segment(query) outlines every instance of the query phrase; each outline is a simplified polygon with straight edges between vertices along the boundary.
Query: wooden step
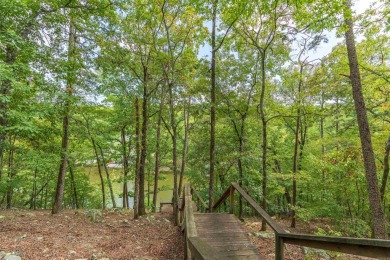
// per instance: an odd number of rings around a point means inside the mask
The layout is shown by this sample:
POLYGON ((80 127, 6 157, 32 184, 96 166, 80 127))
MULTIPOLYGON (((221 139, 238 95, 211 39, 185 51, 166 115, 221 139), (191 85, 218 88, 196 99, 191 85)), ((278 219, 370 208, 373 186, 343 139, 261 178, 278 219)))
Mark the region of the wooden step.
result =
POLYGON ((251 242, 247 233, 242 229, 242 224, 233 214, 219 213, 194 213, 194 219, 198 237, 204 241, 208 245, 223 256, 223 259, 261 259, 257 250, 251 242))

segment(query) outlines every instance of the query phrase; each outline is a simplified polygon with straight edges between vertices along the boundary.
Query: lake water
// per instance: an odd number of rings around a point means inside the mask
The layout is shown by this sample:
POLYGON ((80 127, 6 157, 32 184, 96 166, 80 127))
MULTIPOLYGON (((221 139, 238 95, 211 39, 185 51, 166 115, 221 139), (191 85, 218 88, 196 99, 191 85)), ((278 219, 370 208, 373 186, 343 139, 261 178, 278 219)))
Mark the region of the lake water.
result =
MULTIPOLYGON (((171 202, 173 195, 173 173, 159 173, 160 179, 158 185, 160 190, 157 197, 157 204, 159 208, 160 202, 171 202)), ((116 168, 109 168, 110 176, 113 188, 117 208, 118 207, 123 207, 122 192, 123 194, 123 184, 120 180, 123 175, 123 170, 116 168)), ((91 183, 95 188, 97 192, 101 191, 100 177, 99 176, 97 167, 86 167, 85 171, 88 176, 91 183)), ((154 173, 150 172, 150 177, 152 180, 149 190, 150 192, 148 197, 148 185, 147 178, 148 180, 147 172, 145 175, 145 204, 148 205, 148 198, 150 207, 153 203, 153 187, 154 173)), ((106 205, 109 209, 112 206, 109 189, 107 184, 105 185, 106 199, 106 205)), ((134 192, 134 182, 135 181, 131 180, 127 182, 129 192, 134 192)), ((134 202, 134 198, 129 195, 129 200, 130 208, 133 208, 134 202)), ((104 179, 106 182, 106 176, 104 170, 103 173, 104 179)))

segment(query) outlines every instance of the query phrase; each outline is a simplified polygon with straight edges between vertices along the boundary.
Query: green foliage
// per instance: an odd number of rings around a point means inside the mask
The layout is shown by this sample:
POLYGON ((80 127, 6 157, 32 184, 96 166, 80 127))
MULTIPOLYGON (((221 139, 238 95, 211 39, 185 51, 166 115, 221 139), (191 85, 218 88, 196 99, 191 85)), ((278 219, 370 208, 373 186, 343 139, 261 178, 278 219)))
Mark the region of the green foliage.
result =
POLYGON ((330 227, 327 227, 327 228, 326 232, 325 230, 321 228, 317 228, 316 235, 323 236, 334 236, 338 237, 342 236, 342 233, 337 231, 332 230, 330 227))
MULTIPOLYGON (((189 182, 206 199, 209 191, 209 135, 210 131, 209 60, 199 58, 199 49, 209 41, 207 24, 210 19, 209 3, 202 1, 128 1, 116 0, 72 1, 66 6, 63 1, 3 0, 0 4, 0 92, 1 119, 7 119, 0 128, 4 141, 0 141, 0 204, 5 208, 7 196, 11 196, 13 207, 50 208, 56 185, 61 149, 62 121, 67 101, 70 105, 69 156, 63 207, 71 208, 78 206, 82 208, 101 208, 101 188, 89 180, 85 166, 96 167, 91 137, 102 149, 106 162, 123 163, 123 150, 127 153, 130 172, 125 179, 122 169, 114 173, 110 183, 120 186, 125 182, 133 180, 136 172, 135 100, 141 103, 146 88, 148 119, 146 169, 152 185, 157 141, 156 132, 160 105, 162 101, 162 119, 160 149, 160 165, 172 167, 172 126, 177 128, 178 167, 181 163, 184 144, 184 107, 190 114, 189 145, 185 173, 189 182), (77 28, 77 39, 72 56, 67 52, 68 30, 71 21, 77 28), (75 86, 71 97, 64 91, 69 81, 75 86), (125 129, 126 147, 121 139, 121 129, 125 129)), ((245 190, 259 203, 262 199, 262 153, 267 150, 267 204, 270 215, 289 216, 291 209, 293 159, 297 113, 301 111, 298 154, 296 215, 304 222, 323 217, 338 228, 319 229, 318 234, 333 235, 370 236, 370 217, 363 163, 354 107, 350 87, 346 47, 341 43, 319 61, 311 61, 311 52, 327 40, 323 31, 337 28, 340 36, 345 30, 341 16, 344 1, 301 1, 218 1, 218 7, 217 64, 216 181, 215 196, 221 195, 231 182, 241 182, 245 190), (259 108, 262 97, 264 102, 264 115, 267 122, 267 147, 262 147, 262 128, 259 108)), ((357 47, 374 148, 379 172, 383 171, 384 144, 389 135, 389 72, 390 48, 388 2, 382 2, 358 17, 359 34, 364 36, 357 47)), ((171 184, 160 187, 159 192, 173 189, 171 184)), ((388 204, 390 196, 387 188, 384 205, 388 204)), ((244 205, 244 212, 251 214, 250 208, 244 205)))

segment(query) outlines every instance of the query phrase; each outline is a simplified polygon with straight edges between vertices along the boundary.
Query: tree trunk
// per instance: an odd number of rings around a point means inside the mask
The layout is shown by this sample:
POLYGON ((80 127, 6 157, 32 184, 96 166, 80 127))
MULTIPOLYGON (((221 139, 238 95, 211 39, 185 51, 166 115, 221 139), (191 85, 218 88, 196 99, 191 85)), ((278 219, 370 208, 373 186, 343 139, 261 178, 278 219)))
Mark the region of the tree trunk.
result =
POLYGON ((344 12, 345 23, 348 29, 345 33, 349 64, 353 98, 354 100, 363 155, 369 201, 372 218, 373 229, 375 238, 387 239, 386 219, 382 208, 377 176, 376 164, 372 145, 370 132, 364 99, 363 95, 360 75, 354 37, 352 15, 351 4, 351 0, 346 0, 344 12))
MULTIPOLYGON (((63 199, 65 183, 66 169, 67 168, 69 135, 68 131, 69 123, 69 116, 70 112, 71 102, 70 98, 72 97, 74 89, 73 88, 73 84, 75 76, 74 73, 73 68, 69 68, 67 75, 66 96, 64 107, 63 121, 62 126, 63 130, 61 150, 61 156, 55 198, 52 209, 52 214, 57 214, 61 210, 63 199)), ((76 46, 76 27, 71 19, 69 27, 68 50, 68 63, 71 63, 74 59, 75 50, 76 46)))
POLYGON ((389 162, 390 144, 390 135, 386 143, 385 150, 384 161, 384 165, 382 181, 381 188, 380 187, 381 201, 383 202, 386 189, 387 182, 389 173, 389 162))
POLYGON ((122 152, 122 157, 124 174, 123 183, 123 193, 122 198, 123 208, 129 208, 128 193, 128 184, 127 186, 129 168, 128 165, 128 160, 127 151, 126 146, 127 148, 126 141, 126 131, 124 126, 121 130, 121 134, 122 152))
POLYGON ((211 37, 212 41, 211 73, 211 97, 210 120, 210 145, 209 180, 209 209, 211 210, 213 206, 214 202, 214 181, 215 159, 215 135, 216 113, 216 54, 216 22, 217 8, 218 0, 214 0, 212 6, 212 33, 211 37))
POLYGON ((69 171, 71 179, 72 186, 73 190, 73 195, 76 209, 79 209, 78 194, 77 195, 76 183, 74 178, 74 174, 72 166, 71 167, 70 163, 68 159, 69 171))
POLYGON ((102 148, 101 147, 98 143, 97 145, 99 149, 102 160, 102 161, 106 175, 107 180, 109 188, 111 199, 113 207, 114 208, 118 207, 116 205, 115 197, 113 191, 112 184, 109 172, 102 148))
POLYGON ((14 147, 15 139, 14 137, 14 141, 12 141, 12 137, 10 135, 9 139, 9 143, 10 147, 9 146, 8 165, 8 181, 6 197, 6 208, 9 209, 12 207, 13 188, 13 184, 12 184, 15 174, 14 165, 14 147))
MULTIPOLYGON (((242 161, 241 157, 244 149, 243 136, 243 132, 241 132, 238 138, 239 138, 239 156, 237 162, 239 174, 239 183, 240 187, 243 187, 243 172, 242 161)), ((242 201, 242 197, 240 194, 239 199, 239 216, 238 214, 240 221, 242 218, 243 208, 242 201)), ((242 124, 244 123, 243 121, 242 124)))
POLYGON ((138 98, 136 98, 135 101, 135 109, 136 129, 136 159, 135 170, 134 191, 134 207, 133 205, 134 213, 134 219, 137 219, 139 216, 139 184, 140 158, 140 119, 139 105, 138 98))
POLYGON ((162 85, 161 97, 159 107, 158 120, 157 124, 156 137, 156 142, 155 161, 154 180, 153 201, 154 211, 156 212, 157 208, 157 204, 158 186, 158 182, 160 166, 160 149, 161 131, 162 115, 164 104, 165 91, 165 87, 163 86, 162 85))
MULTIPOLYGON (((188 149, 188 144, 189 126, 190 114, 188 109, 187 107, 187 112, 185 109, 184 112, 184 132, 185 130, 184 137, 184 144, 182 156, 182 161, 180 173, 180 177, 178 190, 179 192, 178 196, 180 196, 182 189, 183 181, 185 170, 187 153, 188 149)), ((188 106, 190 106, 190 102, 189 101, 188 106)))
POLYGON ((172 144, 172 156, 173 178, 174 183, 173 192, 173 206, 174 224, 177 225, 178 223, 178 194, 177 187, 178 189, 177 178, 177 126, 175 120, 174 106, 173 97, 173 87, 174 87, 172 82, 170 82, 169 85, 169 95, 170 117, 170 122, 172 133, 171 132, 172 144))
POLYGON ((296 228, 296 210, 295 210, 297 198, 297 192, 296 177, 298 170, 301 170, 301 162, 303 155, 303 151, 306 134, 306 127, 302 131, 301 108, 301 102, 302 104, 301 96, 303 81, 302 77, 303 73, 304 65, 300 62, 300 70, 298 87, 297 116, 295 134, 294 156, 293 157, 293 185, 292 208, 291 212, 292 216, 291 228, 296 228), (298 155, 298 153, 298 147, 300 151, 298 155))
POLYGON ((296 209, 295 211, 296 203, 297 192, 296 183, 296 177, 298 165, 298 154, 299 138, 300 118, 300 105, 298 105, 297 120, 296 122, 295 137, 294 153, 293 158, 293 187, 292 206, 292 211, 291 209, 292 218, 291 227, 294 228, 296 227, 296 209))
POLYGON ((99 157, 96 145, 94 138, 91 137, 91 135, 90 134, 91 143, 92 143, 95 155, 97 162, 98 171, 101 184, 102 198, 102 209, 104 210, 106 207, 105 202, 106 204, 105 189, 104 184, 104 180, 101 168, 101 164, 100 157, 99 157))
MULTIPOLYGON (((325 154, 324 135, 324 124, 325 120, 322 114, 320 120, 320 130, 321 148, 321 158, 323 164, 325 159, 325 154)), ((321 114, 324 112, 324 103, 325 105, 324 96, 324 92, 321 92, 321 114)), ((325 175, 325 171, 323 167, 321 167, 322 177, 322 182, 325 183, 326 176, 325 175)), ((324 200, 325 192, 325 185, 324 185, 321 187, 322 191, 322 196, 321 200, 324 200)))
MULTIPOLYGON (((264 50, 261 54, 261 73, 262 77, 261 84, 261 90, 259 106, 259 111, 262 124, 262 207, 266 212, 267 208, 267 152, 267 121, 265 116, 264 105, 265 94, 266 84, 266 79, 265 66, 266 54, 264 50)), ((266 231, 266 222, 264 218, 262 221, 261 231, 266 231)))
POLYGON ((148 72, 147 67, 144 67, 143 88, 143 93, 142 112, 142 116, 143 122, 142 120, 141 143, 141 152, 139 172, 139 203, 138 208, 139 206, 138 215, 145 215, 145 201, 144 203, 145 197, 145 173, 146 163, 147 141, 147 133, 148 111, 148 90, 147 86, 148 78, 148 72))
POLYGON ((38 172, 37 165, 34 170, 34 174, 32 190, 31 194, 30 205, 30 209, 31 209, 35 210, 36 208, 36 203, 37 187, 36 182, 37 174, 37 170, 38 172))

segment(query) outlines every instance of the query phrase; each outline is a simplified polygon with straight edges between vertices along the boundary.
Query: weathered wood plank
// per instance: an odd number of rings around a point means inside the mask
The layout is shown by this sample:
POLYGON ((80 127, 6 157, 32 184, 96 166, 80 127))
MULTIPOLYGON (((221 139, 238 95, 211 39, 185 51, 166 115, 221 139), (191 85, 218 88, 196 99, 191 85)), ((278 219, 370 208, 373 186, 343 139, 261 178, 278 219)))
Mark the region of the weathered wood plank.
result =
POLYGON ((186 183, 185 190, 185 205, 186 227, 186 236, 189 237, 193 237, 197 236, 196 226, 195 225, 195 221, 192 204, 192 197, 190 191, 190 187, 188 183, 186 183))
POLYGON ((219 252, 219 256, 222 259, 260 259, 260 255, 256 249, 252 244, 247 234, 242 228, 242 224, 233 214, 220 213, 204 214, 198 213, 194 213, 194 219, 197 231, 197 234, 199 238, 216 252, 219 252))
POLYGON ((256 249, 252 244, 247 234, 242 228, 242 224, 234 215, 223 213, 203 214, 194 212, 196 207, 193 203, 189 185, 186 183, 184 195, 184 216, 186 235, 187 257, 194 259, 260 259, 260 255, 256 249))
POLYGON ((226 246, 222 244, 223 245, 214 245, 213 248, 217 251, 238 251, 243 250, 252 249, 256 248, 254 246, 250 246, 246 245, 247 246, 237 245, 230 245, 227 250, 226 246))
POLYGON ((282 238, 284 243, 292 244, 328 250, 364 256, 377 258, 382 259, 390 259, 390 240, 370 239, 349 238, 345 237, 335 237, 319 236, 299 234, 278 234, 282 238))
POLYGON ((222 259, 222 257, 220 258, 213 248, 212 248, 201 239, 198 237, 192 237, 188 238, 188 245, 192 254, 191 255, 191 259, 203 259, 207 260, 216 259, 222 259))
POLYGON ((232 237, 232 239, 238 237, 236 238, 245 237, 248 235, 246 233, 242 232, 235 232, 231 233, 227 232, 227 230, 224 232, 205 231, 199 231, 198 229, 198 236, 203 238, 210 237, 232 237))
POLYGON ((223 254, 226 256, 249 256, 258 255, 258 251, 254 249, 242 249, 244 250, 234 251, 225 251, 223 254))

